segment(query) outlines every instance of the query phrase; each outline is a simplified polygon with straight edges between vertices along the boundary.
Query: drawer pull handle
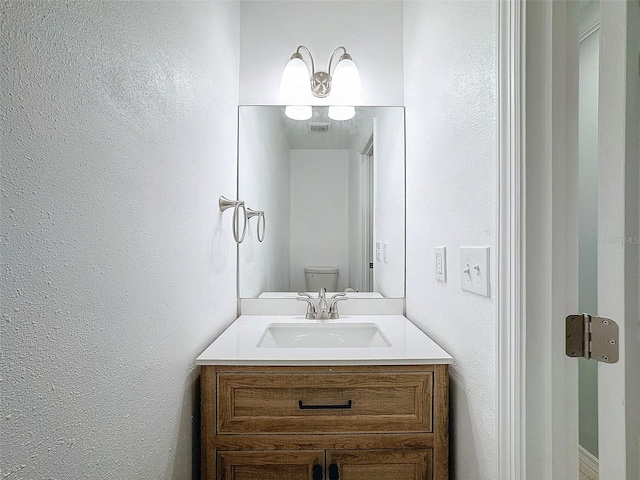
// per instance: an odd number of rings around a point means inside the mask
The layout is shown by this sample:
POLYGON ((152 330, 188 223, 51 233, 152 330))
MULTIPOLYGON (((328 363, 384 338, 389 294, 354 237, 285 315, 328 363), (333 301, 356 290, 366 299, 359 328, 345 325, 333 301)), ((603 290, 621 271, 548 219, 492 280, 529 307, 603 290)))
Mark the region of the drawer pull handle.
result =
POLYGON ((352 400, 350 400, 345 404, 339 404, 317 405, 304 405, 302 400, 299 400, 298 404, 300 410, 311 409, 351 409, 352 405, 352 400))
POLYGON ((317 464, 313 466, 312 471, 312 480, 323 480, 323 477, 322 466, 317 464))

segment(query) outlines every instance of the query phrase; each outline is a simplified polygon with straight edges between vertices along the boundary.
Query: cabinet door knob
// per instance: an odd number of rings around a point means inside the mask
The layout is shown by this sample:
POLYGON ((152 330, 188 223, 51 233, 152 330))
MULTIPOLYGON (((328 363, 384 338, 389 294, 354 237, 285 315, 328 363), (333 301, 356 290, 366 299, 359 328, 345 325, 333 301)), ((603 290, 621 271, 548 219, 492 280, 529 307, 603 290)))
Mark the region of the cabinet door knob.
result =
POLYGON ((338 465, 334 463, 329 466, 329 480, 339 480, 339 478, 338 465))
POLYGON ((312 480, 323 480, 322 466, 320 465, 314 465, 312 469, 312 480))

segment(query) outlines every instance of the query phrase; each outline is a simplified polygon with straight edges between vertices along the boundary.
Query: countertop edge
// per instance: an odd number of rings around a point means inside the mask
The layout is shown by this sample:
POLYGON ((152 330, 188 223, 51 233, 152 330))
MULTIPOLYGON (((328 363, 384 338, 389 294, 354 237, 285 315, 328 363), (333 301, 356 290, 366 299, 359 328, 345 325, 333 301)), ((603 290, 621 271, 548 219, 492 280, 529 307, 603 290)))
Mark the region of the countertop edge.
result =
POLYGON ((382 366, 395 365, 441 365, 445 364, 449 365, 453 363, 453 359, 412 359, 408 360, 402 359, 388 359, 384 360, 376 359, 370 359, 366 360, 309 360, 305 361, 295 360, 241 360, 219 360, 197 361, 196 366, 215 366, 219 365, 226 366, 354 366, 365 365, 374 366, 378 365, 382 366))

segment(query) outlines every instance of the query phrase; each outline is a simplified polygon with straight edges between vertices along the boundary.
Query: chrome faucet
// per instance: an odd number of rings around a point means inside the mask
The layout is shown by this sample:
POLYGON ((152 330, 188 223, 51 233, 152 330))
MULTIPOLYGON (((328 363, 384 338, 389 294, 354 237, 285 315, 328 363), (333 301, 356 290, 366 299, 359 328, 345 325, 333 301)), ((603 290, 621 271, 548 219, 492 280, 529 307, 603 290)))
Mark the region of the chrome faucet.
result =
POLYGON ((329 309, 326 300, 326 290, 324 287, 320 289, 318 296, 319 301, 318 306, 318 314, 320 319, 329 319, 329 309))
POLYGON ((329 314, 329 319, 338 319, 339 315, 337 307, 337 302, 344 300, 348 300, 346 293, 337 293, 331 297, 332 300, 330 304, 329 311, 328 316, 329 314))
POLYGON ((316 319, 317 315, 315 306, 311 298, 312 298, 310 294, 303 292, 298 292, 298 296, 295 300, 302 301, 306 301, 308 305, 307 306, 307 311, 305 317, 307 319, 316 319))
POLYGON ((332 296, 328 305, 326 298, 326 288, 321 288, 318 295, 318 306, 317 310, 310 294, 305 292, 298 292, 298 296, 295 300, 307 302, 307 311, 305 317, 307 319, 318 319, 322 320, 331 319, 338 319, 339 315, 337 307, 337 303, 340 301, 349 299, 345 293, 337 293, 332 296))

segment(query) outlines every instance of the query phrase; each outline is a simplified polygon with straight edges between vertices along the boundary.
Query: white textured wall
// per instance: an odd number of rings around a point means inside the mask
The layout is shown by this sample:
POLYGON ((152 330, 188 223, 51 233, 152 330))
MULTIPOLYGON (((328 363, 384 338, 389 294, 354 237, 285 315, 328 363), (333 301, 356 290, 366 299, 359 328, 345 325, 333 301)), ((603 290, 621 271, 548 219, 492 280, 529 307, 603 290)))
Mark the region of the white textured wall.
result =
POLYGON ((242 298, 256 297, 261 293, 267 291, 289 291, 290 223, 290 152, 288 142, 282 124, 282 111, 272 107, 252 107, 240 107, 239 116, 239 198, 245 201, 249 209, 265 211, 265 234, 263 243, 257 240, 257 217, 250 219, 245 239, 240 245, 239 293, 242 298))
POLYGON ((290 291, 305 291, 305 282, 304 267, 309 266, 327 266, 339 268, 337 291, 346 289, 349 278, 348 207, 348 174, 349 150, 335 149, 291 149, 290 218, 291 249, 290 258, 290 291))
POLYGON ((2 134, 2 360, 1 477, 15 479, 182 479, 191 478, 193 423, 197 371, 193 360, 236 315, 235 281, 236 255, 230 229, 230 214, 217 211, 218 195, 235 196, 236 111, 238 86, 239 5, 231 2, 2 2, 0 19, 2 134))
MULTIPOLYGON (((404 23, 405 67, 404 74, 407 133, 407 315, 453 356, 455 362, 451 370, 451 427, 452 479, 494 480, 497 476, 496 409, 496 300, 461 291, 458 271, 460 246, 490 246, 493 266, 496 238, 495 199, 497 170, 496 82, 497 22, 497 3, 490 1, 409 1, 404 3, 404 23), (433 248, 447 245, 448 280, 445 284, 434 280, 433 248)), ((494 291, 495 270, 492 265, 490 274, 494 291)))
MULTIPOLYGON (((343 45, 352 56, 360 71, 363 92, 360 105, 403 105, 403 86, 402 1, 344 1, 310 0, 306 1, 243 1, 241 12, 240 69, 240 104, 282 104, 279 88, 282 71, 299 44, 304 44, 311 50, 317 70, 326 71, 331 53, 339 46, 343 45)), ((326 99, 314 99, 317 105, 330 104, 331 96, 326 99)))

